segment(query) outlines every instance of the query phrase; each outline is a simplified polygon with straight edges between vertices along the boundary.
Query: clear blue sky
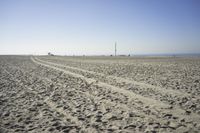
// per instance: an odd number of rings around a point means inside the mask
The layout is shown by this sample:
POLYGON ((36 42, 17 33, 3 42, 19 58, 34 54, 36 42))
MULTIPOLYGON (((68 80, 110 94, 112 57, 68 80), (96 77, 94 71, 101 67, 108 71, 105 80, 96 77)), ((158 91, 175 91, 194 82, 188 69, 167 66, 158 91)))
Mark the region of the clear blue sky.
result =
POLYGON ((149 54, 153 53, 157 54, 164 53, 200 53, 200 0, 0 0, 0 54, 46 54, 48 51, 56 54, 114 54, 114 43, 117 42, 119 54, 149 54))

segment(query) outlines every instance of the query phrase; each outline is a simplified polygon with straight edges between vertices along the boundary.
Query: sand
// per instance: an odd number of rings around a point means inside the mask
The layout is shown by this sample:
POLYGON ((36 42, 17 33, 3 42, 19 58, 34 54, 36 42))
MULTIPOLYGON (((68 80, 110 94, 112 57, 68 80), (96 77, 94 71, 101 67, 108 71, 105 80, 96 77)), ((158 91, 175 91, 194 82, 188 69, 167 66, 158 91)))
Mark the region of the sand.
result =
POLYGON ((194 57, 114 57, 73 57, 51 56, 0 56, 0 114, 1 118, 0 123, 0 132, 93 132, 200 132, 200 68, 200 58, 194 57))

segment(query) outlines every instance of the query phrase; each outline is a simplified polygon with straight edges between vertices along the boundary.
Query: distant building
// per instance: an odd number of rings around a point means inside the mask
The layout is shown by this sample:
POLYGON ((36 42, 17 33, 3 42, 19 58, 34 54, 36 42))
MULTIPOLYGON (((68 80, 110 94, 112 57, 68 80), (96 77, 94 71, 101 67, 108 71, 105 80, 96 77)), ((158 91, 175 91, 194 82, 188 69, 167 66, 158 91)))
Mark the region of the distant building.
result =
POLYGON ((55 55, 49 52, 48 54, 49 56, 53 56, 55 55))

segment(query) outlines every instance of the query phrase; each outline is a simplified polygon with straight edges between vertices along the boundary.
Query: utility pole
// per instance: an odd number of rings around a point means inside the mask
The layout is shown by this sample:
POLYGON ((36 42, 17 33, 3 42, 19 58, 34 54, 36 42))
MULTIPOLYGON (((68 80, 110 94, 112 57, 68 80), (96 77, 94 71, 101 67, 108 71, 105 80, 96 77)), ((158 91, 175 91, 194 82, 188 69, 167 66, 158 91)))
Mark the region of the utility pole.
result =
POLYGON ((117 43, 115 41, 115 57, 117 54, 117 43))

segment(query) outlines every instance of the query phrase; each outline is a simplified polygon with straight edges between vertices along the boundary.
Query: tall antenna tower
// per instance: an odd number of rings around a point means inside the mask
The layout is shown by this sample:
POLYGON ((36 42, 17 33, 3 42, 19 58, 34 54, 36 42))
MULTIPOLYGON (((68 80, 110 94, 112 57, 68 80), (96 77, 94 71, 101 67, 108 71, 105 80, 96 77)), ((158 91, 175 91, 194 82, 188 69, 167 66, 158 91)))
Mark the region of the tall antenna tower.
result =
POLYGON ((115 41, 115 57, 117 54, 117 43, 115 41))

